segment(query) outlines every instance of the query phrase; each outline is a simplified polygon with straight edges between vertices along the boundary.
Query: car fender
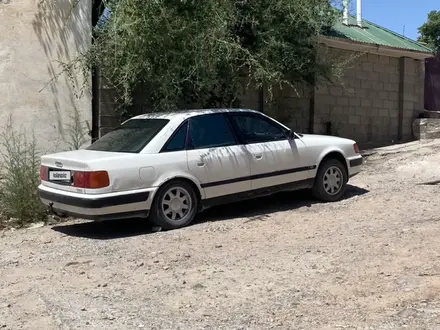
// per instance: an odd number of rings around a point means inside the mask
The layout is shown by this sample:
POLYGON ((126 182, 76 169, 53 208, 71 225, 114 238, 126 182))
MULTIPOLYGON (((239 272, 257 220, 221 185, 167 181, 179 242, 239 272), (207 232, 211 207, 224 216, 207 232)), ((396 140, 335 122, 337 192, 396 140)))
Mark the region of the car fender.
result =
POLYGON ((318 169, 323 159, 331 153, 336 152, 340 154, 344 157, 346 166, 348 166, 347 162, 347 158, 346 154, 343 149, 339 146, 327 146, 320 152, 317 161, 317 169, 318 169))
POLYGON ((159 188, 160 187, 167 182, 176 179, 183 179, 188 180, 195 184, 199 191, 201 199, 205 199, 205 194, 204 190, 201 186, 200 182, 196 177, 189 173, 185 172, 175 172, 169 173, 168 171, 168 173, 158 176, 155 180, 153 184, 155 188, 156 187, 159 188))

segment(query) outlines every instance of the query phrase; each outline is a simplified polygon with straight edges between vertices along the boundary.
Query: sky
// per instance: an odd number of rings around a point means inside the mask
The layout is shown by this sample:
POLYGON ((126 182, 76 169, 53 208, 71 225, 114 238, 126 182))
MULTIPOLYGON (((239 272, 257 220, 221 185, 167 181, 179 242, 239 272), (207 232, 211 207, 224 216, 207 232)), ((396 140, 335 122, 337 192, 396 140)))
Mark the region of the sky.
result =
MULTIPOLYGON (((415 40, 418 36, 418 27, 419 27, 426 22, 428 13, 433 10, 440 10, 440 0, 362 0, 363 13, 363 17, 372 22, 398 33, 403 34, 403 28, 405 25, 405 36, 415 40)), ((352 7, 350 11, 355 13, 356 0, 352 0, 352 7)))

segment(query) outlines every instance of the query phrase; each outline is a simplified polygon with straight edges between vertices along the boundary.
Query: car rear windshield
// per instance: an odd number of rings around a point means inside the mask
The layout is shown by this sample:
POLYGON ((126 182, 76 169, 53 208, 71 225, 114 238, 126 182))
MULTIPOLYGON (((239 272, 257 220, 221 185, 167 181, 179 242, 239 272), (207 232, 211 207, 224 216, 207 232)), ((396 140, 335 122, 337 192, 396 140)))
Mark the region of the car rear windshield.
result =
POLYGON ((103 136, 87 148, 87 150, 114 152, 139 153, 162 129, 170 120, 165 119, 133 119, 126 122, 114 130, 103 136))

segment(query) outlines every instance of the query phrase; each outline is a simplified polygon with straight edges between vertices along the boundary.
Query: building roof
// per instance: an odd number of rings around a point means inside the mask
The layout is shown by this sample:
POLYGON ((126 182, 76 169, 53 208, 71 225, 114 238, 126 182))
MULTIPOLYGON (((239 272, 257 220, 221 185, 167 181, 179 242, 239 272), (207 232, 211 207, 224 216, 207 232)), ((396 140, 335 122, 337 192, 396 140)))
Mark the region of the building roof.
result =
POLYGON ((356 18, 353 16, 349 16, 349 25, 345 25, 339 20, 329 32, 325 33, 327 37, 339 38, 361 43, 378 45, 395 48, 425 53, 433 53, 433 50, 426 46, 409 38, 375 24, 367 20, 363 19, 362 22, 363 27, 362 28, 356 25, 356 18))

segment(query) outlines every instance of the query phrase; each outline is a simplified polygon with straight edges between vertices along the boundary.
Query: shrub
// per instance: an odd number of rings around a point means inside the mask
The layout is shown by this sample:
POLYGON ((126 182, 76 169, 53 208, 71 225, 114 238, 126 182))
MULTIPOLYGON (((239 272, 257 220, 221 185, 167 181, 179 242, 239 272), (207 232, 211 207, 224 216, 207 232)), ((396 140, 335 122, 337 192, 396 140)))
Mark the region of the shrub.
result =
POLYGON ((30 138, 22 131, 14 129, 11 117, 0 134, 0 151, 2 158, 0 164, 1 173, 0 186, 0 204, 1 212, 7 217, 16 221, 20 227, 33 222, 45 220, 46 216, 46 211, 38 196, 37 188, 40 181, 39 174, 39 168, 40 160, 37 149, 34 135, 30 138))

